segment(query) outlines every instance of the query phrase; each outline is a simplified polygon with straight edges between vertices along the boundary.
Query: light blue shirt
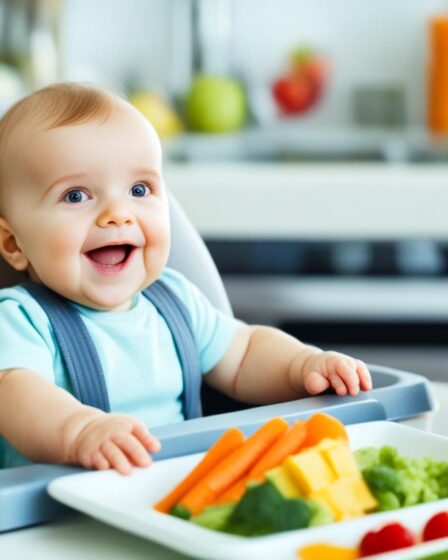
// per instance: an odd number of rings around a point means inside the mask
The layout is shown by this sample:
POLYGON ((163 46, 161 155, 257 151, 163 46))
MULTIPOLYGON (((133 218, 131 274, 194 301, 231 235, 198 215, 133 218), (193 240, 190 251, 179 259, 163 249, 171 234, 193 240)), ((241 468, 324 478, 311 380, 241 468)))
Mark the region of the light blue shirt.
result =
MULTIPOLYGON (((181 369, 171 334, 165 322, 152 303, 140 293, 135 296, 131 309, 124 312, 99 311, 73 303, 79 311, 95 345, 103 368, 112 412, 125 413, 138 417, 149 427, 183 421, 181 397, 183 387, 181 369)), ((22 287, 0 289, 0 371, 9 368, 27 368, 41 375, 65 389, 70 390, 69 379, 61 358, 48 317, 37 302, 22 287)), ((179 273, 167 267, 160 277, 180 298, 190 313, 202 374, 210 371, 224 355, 238 327, 238 321, 225 315, 213 307, 198 289, 179 273)), ((29 463, 0 437, 0 466, 9 467, 29 463)), ((52 411, 41 411, 46 414, 52 411)))

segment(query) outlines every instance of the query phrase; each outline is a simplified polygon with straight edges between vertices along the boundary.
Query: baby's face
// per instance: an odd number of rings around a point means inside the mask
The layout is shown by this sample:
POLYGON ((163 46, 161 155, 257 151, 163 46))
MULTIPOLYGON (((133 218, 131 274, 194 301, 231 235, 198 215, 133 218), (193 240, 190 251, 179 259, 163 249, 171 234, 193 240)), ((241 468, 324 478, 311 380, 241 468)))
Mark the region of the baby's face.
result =
POLYGON ((5 196, 5 217, 15 234, 17 243, 28 259, 30 275, 60 294, 78 303, 97 309, 119 311, 129 309, 134 295, 157 278, 167 261, 169 249, 169 219, 167 198, 161 174, 161 148, 156 134, 150 124, 130 106, 121 102, 105 122, 91 122, 35 132, 22 141, 15 160, 10 162, 10 175, 5 196))

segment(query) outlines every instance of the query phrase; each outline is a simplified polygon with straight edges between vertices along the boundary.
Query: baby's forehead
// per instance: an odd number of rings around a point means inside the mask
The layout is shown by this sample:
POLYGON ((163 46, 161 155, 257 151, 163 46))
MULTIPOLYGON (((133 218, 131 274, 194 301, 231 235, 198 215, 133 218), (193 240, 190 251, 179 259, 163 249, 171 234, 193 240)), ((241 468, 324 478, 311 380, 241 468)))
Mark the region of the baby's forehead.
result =
POLYGON ((11 150, 14 154, 12 160, 17 165, 24 166, 29 165, 36 169, 45 166, 45 161, 60 157, 67 161, 76 160, 77 155, 84 154, 87 162, 97 153, 104 152, 105 146, 110 149, 111 159, 118 151, 123 158, 128 154, 130 159, 147 159, 157 167, 161 166, 161 148, 159 139, 154 129, 146 119, 129 104, 119 104, 104 118, 91 118, 71 124, 54 127, 49 120, 45 121, 41 119, 30 120, 17 127, 11 140, 11 150))

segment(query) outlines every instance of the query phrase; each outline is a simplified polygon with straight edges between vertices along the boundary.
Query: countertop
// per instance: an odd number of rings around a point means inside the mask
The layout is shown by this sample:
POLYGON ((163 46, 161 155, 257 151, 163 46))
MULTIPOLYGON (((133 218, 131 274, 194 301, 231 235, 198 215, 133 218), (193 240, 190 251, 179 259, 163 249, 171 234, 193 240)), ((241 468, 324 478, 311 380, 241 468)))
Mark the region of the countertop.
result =
MULTIPOLYGON (((160 560, 185 560, 190 557, 184 556, 151 542, 113 528, 80 514, 75 514, 70 517, 60 521, 23 530, 12 531, 0 537, 0 558, 10 558, 16 560, 74 560, 112 560, 116 559, 137 560, 155 559, 160 560)), ((423 426, 431 431, 448 436, 448 383, 433 383, 434 393, 439 404, 435 412, 422 423, 422 419, 411 420, 406 424, 423 426)))
POLYGON ((447 187, 448 165, 408 164, 340 163, 311 164, 285 163, 216 163, 167 163, 164 168, 165 181, 201 235, 211 238, 328 239, 368 239, 375 240, 427 238, 437 240, 448 240, 448 226, 445 209, 448 204, 448 192, 447 187))

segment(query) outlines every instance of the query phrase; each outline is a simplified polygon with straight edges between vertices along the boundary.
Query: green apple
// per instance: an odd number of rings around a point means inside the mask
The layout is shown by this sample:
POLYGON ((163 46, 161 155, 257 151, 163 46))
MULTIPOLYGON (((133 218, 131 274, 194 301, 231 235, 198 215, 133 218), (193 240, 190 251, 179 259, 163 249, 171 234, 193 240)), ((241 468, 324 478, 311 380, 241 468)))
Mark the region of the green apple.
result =
POLYGON ((212 133, 229 132, 240 128, 245 122, 247 112, 245 92, 237 81, 230 78, 215 76, 200 75, 194 80, 186 99, 186 116, 189 126, 194 130, 212 133))

